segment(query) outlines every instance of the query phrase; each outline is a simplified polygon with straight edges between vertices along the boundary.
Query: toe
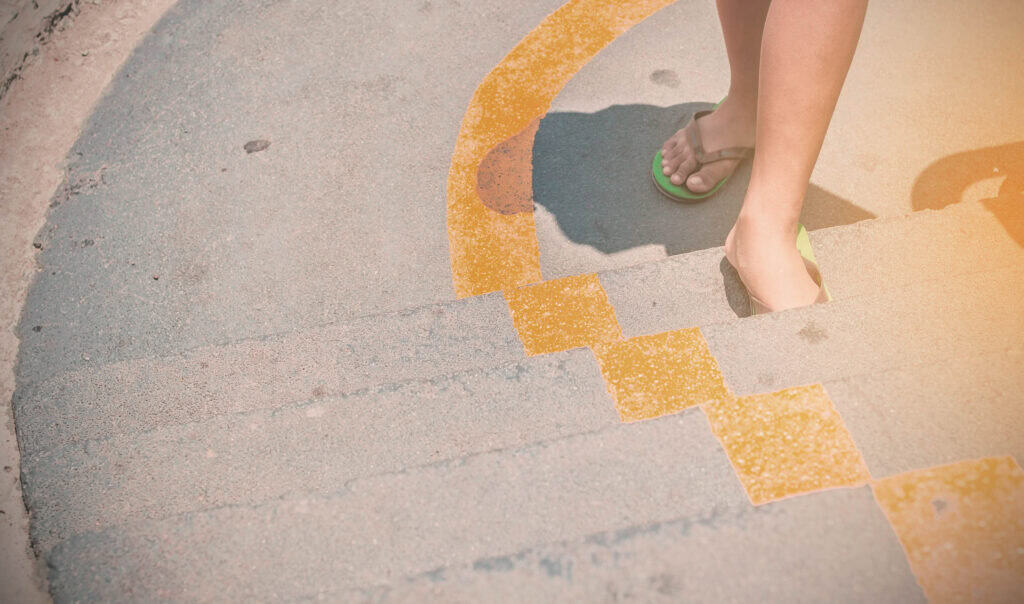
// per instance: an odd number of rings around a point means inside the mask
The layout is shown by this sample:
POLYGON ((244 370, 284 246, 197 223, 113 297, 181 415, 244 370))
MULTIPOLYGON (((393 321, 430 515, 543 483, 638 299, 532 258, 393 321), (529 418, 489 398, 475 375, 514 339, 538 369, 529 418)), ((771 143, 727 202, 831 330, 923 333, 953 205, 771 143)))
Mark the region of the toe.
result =
POLYGON ((686 180, 686 187, 695 193, 703 193, 708 191, 715 187, 720 181, 731 173, 735 166, 735 161, 719 161, 704 165, 701 169, 690 175, 686 180))
POLYGON ((682 164, 686 162, 689 158, 689 154, 684 151, 675 154, 670 157, 666 158, 663 157, 662 164, 662 173, 667 176, 671 175, 677 172, 682 164))
POLYGON ((691 157, 687 157, 684 161, 680 162, 677 169, 671 173, 670 180, 675 185, 680 186, 683 184, 689 174, 693 172, 696 166, 695 160, 691 157))
POLYGON ((682 153, 687 152, 688 148, 683 130, 680 130, 666 141, 662 148, 663 157, 670 158, 682 153))

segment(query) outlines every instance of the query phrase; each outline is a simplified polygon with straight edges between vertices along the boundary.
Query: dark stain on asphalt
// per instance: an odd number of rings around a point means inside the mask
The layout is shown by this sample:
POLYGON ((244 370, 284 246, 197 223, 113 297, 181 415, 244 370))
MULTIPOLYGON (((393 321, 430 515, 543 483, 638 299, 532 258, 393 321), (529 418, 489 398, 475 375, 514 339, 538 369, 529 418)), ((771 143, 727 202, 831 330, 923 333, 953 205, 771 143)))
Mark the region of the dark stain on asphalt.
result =
POLYGON ((505 572, 513 570, 515 566, 514 560, 507 556, 498 556, 500 557, 480 558, 473 563, 473 569, 476 571, 494 571, 505 572))
POLYGON ((648 578, 649 584, 660 594, 668 596, 675 596, 681 594, 681 588, 677 583, 676 578, 672 575, 668 573, 662 573, 648 578))
POLYGON ((541 567, 549 577, 555 578, 563 576, 563 566, 560 560, 544 557, 539 562, 541 567))
POLYGON ((799 336, 806 341, 812 344, 820 343, 828 338, 826 331, 812 321, 809 321, 798 333, 799 336))
POLYGON ((243 147, 247 154, 250 154, 262 151, 266 149, 270 146, 270 141, 262 139, 258 139, 247 142, 243 147))
POLYGON ((82 246, 85 247, 89 247, 94 245, 94 240, 90 239, 86 239, 82 241, 82 246))
POLYGON ((651 73, 650 80, 657 85, 672 88, 678 88, 681 83, 679 76, 672 70, 664 69, 660 69, 651 73))
POLYGON ((38 333, 42 331, 42 327, 41 325, 37 325, 32 328, 32 331, 38 333))

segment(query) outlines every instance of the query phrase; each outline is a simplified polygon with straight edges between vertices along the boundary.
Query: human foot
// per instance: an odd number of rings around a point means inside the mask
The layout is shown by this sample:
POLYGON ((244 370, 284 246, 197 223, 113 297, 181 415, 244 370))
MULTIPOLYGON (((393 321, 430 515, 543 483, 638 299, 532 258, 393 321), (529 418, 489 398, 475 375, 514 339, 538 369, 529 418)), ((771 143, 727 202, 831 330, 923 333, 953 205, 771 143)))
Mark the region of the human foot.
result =
POLYGON ((663 144, 661 170, 671 183, 698 194, 710 191, 722 180, 733 172, 741 159, 721 159, 700 164, 698 152, 693 147, 686 130, 697 127, 704 153, 710 156, 723 149, 753 147, 755 136, 756 110, 754 106, 748 107, 732 101, 727 97, 714 111, 690 122, 685 128, 679 130, 663 144))
POLYGON ((752 220, 741 215, 727 237, 725 245, 726 258, 739 274, 741 280, 752 298, 764 306, 764 312, 772 312, 809 305, 823 300, 822 288, 808 272, 809 268, 795 245, 796 235, 788 230, 770 227, 767 221, 752 220))

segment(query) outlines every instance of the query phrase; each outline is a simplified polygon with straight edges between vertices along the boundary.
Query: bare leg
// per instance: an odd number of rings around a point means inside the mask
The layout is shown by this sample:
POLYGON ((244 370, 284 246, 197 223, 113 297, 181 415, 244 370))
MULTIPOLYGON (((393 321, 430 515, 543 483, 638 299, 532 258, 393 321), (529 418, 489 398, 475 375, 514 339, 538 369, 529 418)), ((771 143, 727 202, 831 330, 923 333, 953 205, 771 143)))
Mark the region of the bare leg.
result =
POLYGON ((773 0, 768 11, 762 42, 756 128, 756 148, 750 182, 740 214, 726 242, 726 253, 750 291, 775 311, 813 303, 818 289, 807 273, 794 244, 804 194, 856 47, 868 0, 834 0, 814 2, 803 0, 773 0))
MULTIPOLYGON (((731 79, 728 97, 716 111, 700 120, 701 134, 707 151, 734 146, 753 146, 758 98, 758 75, 763 30, 770 0, 718 0, 717 7, 730 65, 731 79)), ((679 131, 666 141, 663 147, 663 171, 675 185, 682 185, 685 181, 687 188, 696 193, 701 193, 711 189, 719 181, 735 169, 738 160, 725 160, 709 164, 694 173, 696 165, 683 131, 679 131)))

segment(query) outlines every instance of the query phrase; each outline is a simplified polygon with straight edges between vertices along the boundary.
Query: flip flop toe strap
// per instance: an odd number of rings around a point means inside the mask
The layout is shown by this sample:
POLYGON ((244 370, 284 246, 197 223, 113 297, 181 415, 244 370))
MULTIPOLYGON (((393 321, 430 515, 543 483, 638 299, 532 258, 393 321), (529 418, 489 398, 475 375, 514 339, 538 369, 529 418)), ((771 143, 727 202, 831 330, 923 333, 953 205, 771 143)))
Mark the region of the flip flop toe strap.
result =
POLYGON ((706 152, 703 145, 699 127, 697 123, 697 119, 711 113, 711 111, 698 111, 693 116, 689 125, 686 129, 687 138, 698 165, 697 170, 705 164, 728 159, 744 159, 752 156, 754 149, 750 147, 729 147, 710 152, 706 152))

